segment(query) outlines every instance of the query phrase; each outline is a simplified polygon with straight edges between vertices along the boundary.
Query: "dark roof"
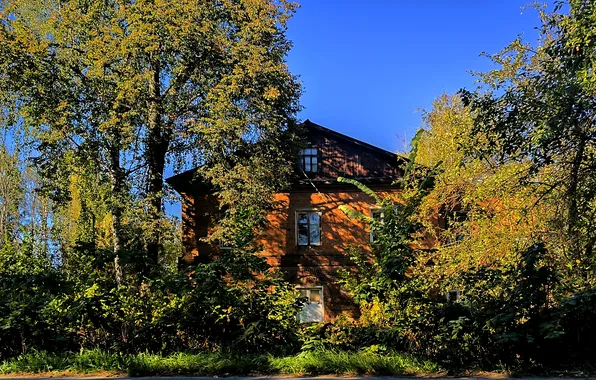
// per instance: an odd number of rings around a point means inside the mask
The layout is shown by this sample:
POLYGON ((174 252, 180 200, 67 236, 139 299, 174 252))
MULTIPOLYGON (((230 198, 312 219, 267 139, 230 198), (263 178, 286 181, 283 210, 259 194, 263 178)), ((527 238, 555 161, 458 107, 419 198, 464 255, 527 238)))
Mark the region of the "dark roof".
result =
POLYGON ((166 179, 166 182, 170 185, 177 191, 180 193, 192 189, 190 188, 204 187, 205 190, 209 190, 210 187, 207 185, 207 181, 202 181, 200 176, 198 172, 198 168, 194 168, 173 176, 166 179))
MULTIPOLYGON (((407 163, 408 159, 403 156, 386 150, 330 129, 315 123, 308 119, 301 124, 307 131, 321 135, 326 135, 336 140, 344 141, 357 146, 363 149, 367 150, 376 155, 383 156, 388 159, 403 163, 407 163)), ((166 179, 166 182, 179 192, 183 192, 190 189, 197 190, 197 186, 204 186, 207 191, 209 188, 205 181, 202 181, 196 167, 173 176, 166 179)), ((362 182, 370 184, 381 184, 390 183, 395 178, 359 178, 362 182)), ((314 179, 310 179, 305 182, 302 178, 297 184, 300 185, 311 185, 314 179)), ((332 179, 322 179, 317 181, 320 184, 330 184, 332 179)))
POLYGON ((327 135, 336 139, 345 141, 350 143, 356 145, 380 155, 383 155, 391 159, 396 159, 399 161, 407 162, 407 158, 401 155, 386 150, 349 136, 330 129, 315 123, 307 119, 302 125, 308 130, 322 134, 327 135))

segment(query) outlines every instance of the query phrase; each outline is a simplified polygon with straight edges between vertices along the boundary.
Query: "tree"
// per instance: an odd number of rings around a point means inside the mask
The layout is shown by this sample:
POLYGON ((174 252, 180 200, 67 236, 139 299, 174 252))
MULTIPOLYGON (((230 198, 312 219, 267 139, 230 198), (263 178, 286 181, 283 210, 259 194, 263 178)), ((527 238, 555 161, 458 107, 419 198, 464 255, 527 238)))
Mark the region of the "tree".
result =
MULTIPOLYGON (((466 293, 476 291, 466 283, 464 275, 469 272, 500 270, 504 267, 515 265, 520 259, 520 253, 539 241, 555 248, 558 240, 551 238, 549 220, 555 217, 556 209, 549 203, 541 202, 540 195, 544 189, 540 185, 522 183, 532 165, 529 159, 503 162, 493 156, 480 154, 490 148, 488 136, 474 130, 474 116, 459 96, 442 95, 433 102, 433 108, 423 113, 423 128, 420 134, 416 164, 423 166, 440 165, 434 179, 434 185, 422 202, 417 215, 418 221, 425 225, 428 235, 434 242, 434 251, 421 259, 416 269, 417 276, 424 277, 430 286, 444 290, 459 289, 466 293), (444 218, 444 226, 437 222, 437 217, 444 218)), ((497 295, 502 289, 494 285, 492 292, 497 295)), ((545 259, 554 260, 549 254, 545 259)), ((484 286, 470 282, 474 286, 484 286)))
POLYGON ((4 109, 13 116, 14 123, 33 130, 39 154, 36 161, 42 175, 51 180, 53 198, 68 198, 68 180, 73 166, 95 166, 111 185, 111 193, 107 201, 112 220, 116 273, 120 271, 119 258, 126 238, 123 215, 132 198, 139 197, 147 218, 145 242, 149 261, 156 265, 161 242, 160 224, 163 219, 164 171, 169 162, 181 168, 188 161, 203 165, 200 174, 214 185, 222 200, 233 212, 238 202, 263 208, 274 188, 283 185, 291 169, 291 152, 295 138, 293 127, 301 87, 283 62, 291 44, 285 38, 285 24, 297 5, 283 0, 255 1, 244 0, 204 1, 200 0, 108 1, 64 0, 41 1, 6 0, 0 11, 0 91, 4 109))
POLYGON ((501 68, 479 75, 485 87, 473 93, 463 91, 462 96, 474 114, 474 133, 487 136, 494 144, 482 154, 493 155, 501 161, 527 161, 531 163, 524 183, 542 184, 542 198, 556 203, 561 211, 553 221, 558 232, 569 266, 577 267, 587 280, 593 270, 596 238, 594 222, 596 214, 594 206, 596 198, 594 170, 596 164, 594 153, 596 138, 594 119, 596 112, 594 77, 592 72, 595 62, 593 35, 596 7, 592 1, 570 0, 568 13, 562 13, 563 2, 556 1, 553 13, 539 8, 542 21, 539 43, 535 47, 518 38, 502 51, 489 57, 501 68))
POLYGON ((369 225, 374 239, 370 246, 370 250, 364 250, 360 247, 355 247, 347 253, 356 266, 356 271, 344 270, 340 271, 344 287, 350 292, 361 308, 362 315, 361 319, 366 323, 374 322, 383 326, 396 318, 395 306, 412 297, 411 276, 412 270, 425 250, 423 226, 416 217, 422 202, 430 189, 440 163, 431 167, 421 166, 416 164, 420 138, 419 132, 411 142, 411 148, 403 176, 392 184, 400 187, 401 192, 394 195, 381 196, 357 180, 340 177, 337 182, 352 184, 373 199, 378 210, 378 217, 373 217, 354 210, 349 205, 341 205, 340 209, 348 216, 369 225))
POLYGON ((21 221, 21 211, 20 207, 23 201, 24 194, 22 176, 18 166, 18 161, 14 155, 12 155, 7 151, 5 146, 0 146, 0 175, 2 179, 0 183, 0 245, 4 245, 14 240, 18 234, 21 221))

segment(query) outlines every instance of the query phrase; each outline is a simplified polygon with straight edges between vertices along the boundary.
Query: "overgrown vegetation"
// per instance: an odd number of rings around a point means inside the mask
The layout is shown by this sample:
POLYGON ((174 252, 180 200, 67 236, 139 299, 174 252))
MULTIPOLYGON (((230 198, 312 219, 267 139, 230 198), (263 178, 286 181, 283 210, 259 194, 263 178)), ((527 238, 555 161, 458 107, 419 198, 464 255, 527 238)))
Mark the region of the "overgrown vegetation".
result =
POLYGON ((587 304, 593 298, 594 276, 592 227, 594 211, 594 116, 592 64, 594 57, 589 28, 596 10, 593 2, 569 1, 570 13, 560 13, 563 3, 557 2, 552 13, 539 9, 543 22, 540 41, 536 46, 516 40, 500 53, 489 57, 501 68, 491 72, 478 74, 482 84, 475 92, 462 91, 456 96, 442 96, 424 116, 425 126, 413 141, 410 162, 416 175, 407 172, 398 184, 404 191, 396 198, 376 199, 384 217, 370 225, 378 239, 371 256, 356 256, 358 274, 347 272, 345 284, 359 302, 362 313, 359 321, 325 330, 320 337, 325 346, 341 345, 347 348, 380 341, 386 348, 404 350, 432 358, 451 368, 506 368, 537 372, 555 368, 591 368, 595 340, 591 338, 596 308, 587 304), (370 292, 382 286, 383 292, 370 292))
POLYGON ((596 233, 596 139, 594 90, 596 5, 590 1, 556 2, 552 12, 541 7, 541 38, 535 45, 518 40, 491 58, 499 68, 479 75, 480 88, 440 97, 424 116, 424 127, 416 136, 396 196, 381 197, 354 179, 340 178, 340 182, 357 187, 377 203, 377 218, 357 213, 347 205, 341 208, 349 216, 369 225, 375 238, 370 247, 353 247, 347 253, 359 270, 340 272, 341 285, 360 307, 359 319, 342 316, 332 323, 298 326, 295 316, 302 304, 293 286, 255 254, 254 238, 266 221, 274 193, 287 185, 300 140, 295 121, 300 87, 283 62, 290 45, 285 38, 285 24, 297 5, 284 1, 78 1, 7 0, 0 4, 0 175, 0 373, 54 371, 117 371, 133 375, 306 374, 349 373, 374 374, 420 374, 448 370, 479 369, 533 372, 593 366, 596 347, 596 233), (167 164, 180 169, 187 160, 201 165, 196 177, 210 187, 221 204, 221 219, 208 240, 235 247, 210 262, 188 266, 177 263, 182 251, 179 222, 164 214, 164 200, 170 195, 162 180, 167 164))
POLYGON ((294 289, 255 255, 254 237, 263 224, 274 192, 287 183, 299 142, 295 119, 301 87, 283 61, 291 43, 285 38, 285 25, 297 5, 284 1, 226 1, 213 3, 191 0, 146 2, 128 1, 32 1, 10 0, 0 3, 0 206, 0 360, 36 350, 62 352, 96 348, 126 353, 216 350, 226 348, 243 352, 290 351, 296 348, 295 317, 298 304, 294 289), (235 247, 211 263, 189 266, 178 263, 183 251, 179 221, 164 214, 165 201, 172 195, 162 179, 167 166, 180 170, 188 169, 199 165, 197 177, 210 186, 224 211, 212 239, 235 247))
POLYGON ((355 353, 322 350, 303 353, 294 356, 280 357, 252 354, 239 356, 227 353, 174 354, 166 357, 157 355, 145 354, 128 355, 124 354, 111 354, 100 351, 87 351, 76 354, 48 354, 44 352, 37 352, 17 357, 0 365, 0 374, 21 373, 57 372, 84 373, 103 372, 126 373, 131 376, 161 376, 184 375, 191 376, 266 374, 308 375, 325 374, 413 375, 435 374, 441 369, 432 362, 419 360, 407 355, 388 352, 381 355, 366 351, 355 353))

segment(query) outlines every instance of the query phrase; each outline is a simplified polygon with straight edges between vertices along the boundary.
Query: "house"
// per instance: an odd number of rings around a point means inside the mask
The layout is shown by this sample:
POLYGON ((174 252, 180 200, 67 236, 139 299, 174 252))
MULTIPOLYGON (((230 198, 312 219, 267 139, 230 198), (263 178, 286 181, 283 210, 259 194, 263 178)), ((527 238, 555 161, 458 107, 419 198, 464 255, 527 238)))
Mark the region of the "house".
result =
MULTIPOLYGON (((324 127, 307 120, 304 124, 308 143, 307 147, 301 150, 292 186, 287 191, 276 194, 276 209, 268 215, 269 224, 257 241, 263 248, 261 253, 271 266, 279 268, 288 280, 300 287, 301 294, 311 300, 299 317, 304 321, 332 320, 341 313, 354 314, 356 310, 354 304, 337 283, 335 274, 339 269, 351 267, 345 252, 352 248, 369 250, 371 235, 367 226, 350 218, 339 209, 339 205, 347 205, 358 211, 374 215, 375 203, 372 198, 351 185, 336 182, 339 176, 355 178, 381 194, 396 194, 399 190, 391 184, 403 174, 405 159, 395 154, 324 127)), ((184 243, 186 250, 184 260, 188 262, 207 261, 223 248, 206 243, 200 239, 207 236, 218 210, 213 198, 205 188, 193 182, 193 170, 168 179, 169 183, 184 197, 182 208, 184 243)))

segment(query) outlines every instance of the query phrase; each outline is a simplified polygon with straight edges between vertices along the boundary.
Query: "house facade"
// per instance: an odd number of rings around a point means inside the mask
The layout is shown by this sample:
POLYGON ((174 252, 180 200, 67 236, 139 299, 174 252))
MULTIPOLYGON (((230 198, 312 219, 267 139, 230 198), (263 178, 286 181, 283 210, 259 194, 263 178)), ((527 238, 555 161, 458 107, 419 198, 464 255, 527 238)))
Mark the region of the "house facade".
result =
MULTIPOLYGON (((268 225, 257 241, 263 248, 259 254, 266 258, 270 265, 281 270, 288 281, 296 284, 303 296, 310 300, 299 316, 302 322, 332 320, 342 313, 354 315, 357 311, 350 298, 337 283, 337 270, 350 268, 351 264, 346 254, 349 249, 370 250, 371 236, 368 226, 350 218, 341 211, 339 206, 346 205, 357 211, 370 215, 375 214, 375 201, 352 185, 337 182, 338 176, 357 179, 381 195, 395 195, 400 191, 393 184, 403 173, 405 159, 395 154, 331 130, 307 120, 304 124, 307 135, 308 145, 300 151, 295 177, 290 188, 286 191, 275 195, 275 208, 268 216, 268 225)), ((193 171, 188 171, 167 180, 182 196, 183 238, 186 252, 184 258, 187 263, 208 261, 223 248, 202 241, 208 234, 218 213, 217 202, 205 187, 193 183, 193 171)))

